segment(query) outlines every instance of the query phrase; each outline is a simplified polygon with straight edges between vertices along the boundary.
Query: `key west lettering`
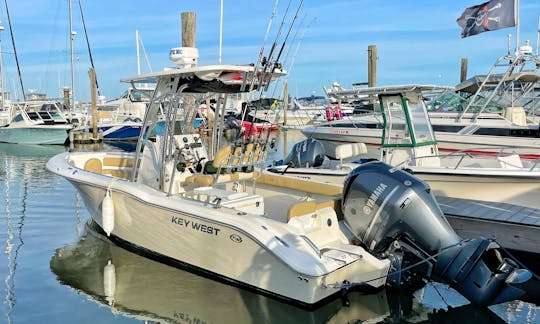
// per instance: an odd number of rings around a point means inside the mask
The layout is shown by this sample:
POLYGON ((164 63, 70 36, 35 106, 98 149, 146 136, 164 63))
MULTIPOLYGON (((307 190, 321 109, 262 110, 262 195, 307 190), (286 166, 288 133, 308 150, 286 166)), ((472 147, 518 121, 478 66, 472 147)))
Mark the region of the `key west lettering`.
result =
POLYGON ((172 216, 171 221, 174 224, 181 226, 183 226, 190 229, 217 236, 220 230, 220 229, 210 226, 202 224, 181 218, 180 217, 172 216))

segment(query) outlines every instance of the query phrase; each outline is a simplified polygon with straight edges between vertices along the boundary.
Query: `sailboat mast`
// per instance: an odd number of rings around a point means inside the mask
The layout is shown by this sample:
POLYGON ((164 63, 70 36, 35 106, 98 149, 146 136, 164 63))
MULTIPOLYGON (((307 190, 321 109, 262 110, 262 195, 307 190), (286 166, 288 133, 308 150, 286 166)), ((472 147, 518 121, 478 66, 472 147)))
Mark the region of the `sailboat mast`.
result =
POLYGON ((137 66, 137 75, 141 75, 140 62, 139 38, 139 34, 138 30, 135 30, 136 42, 136 48, 137 66))
MULTIPOLYGON (((1 36, 0 38, 0 110, 3 110, 5 107, 5 97, 4 99, 5 92, 4 87, 3 68, 2 52, 1 41, 1 36)), ((4 27, 0 25, 0 33, 4 32, 4 27)))
POLYGON ((70 48, 70 58, 71 80, 71 100, 69 110, 74 109, 75 103, 75 84, 74 63, 74 50, 73 43, 74 37, 76 33, 73 31, 72 18, 72 4, 71 0, 68 0, 69 16, 70 48))
POLYGON ((14 39, 13 35, 13 31, 11 23, 10 15, 8 7, 8 3, 7 0, 5 0, 6 14, 7 15, 10 32, 13 47, 18 74, 22 93, 22 101, 26 100, 25 92, 22 77, 17 53, 14 39))
POLYGON ((515 18, 516 38, 516 53, 519 49, 520 43, 519 45, 520 37, 520 0, 516 0, 514 3, 515 8, 514 9, 515 18))
POLYGON ((221 64, 222 62, 222 40, 223 14, 223 0, 220 0, 220 8, 219 33, 219 58, 218 63, 221 64))
MULTIPOLYGON (((81 18, 85 36, 90 61, 92 69, 95 71, 95 67, 91 50, 89 41, 88 34, 86 27, 81 1, 79 0, 78 1, 81 18)), ((97 91, 97 95, 100 96, 100 91, 98 82, 96 77, 95 83, 97 84, 95 84, 97 91)))

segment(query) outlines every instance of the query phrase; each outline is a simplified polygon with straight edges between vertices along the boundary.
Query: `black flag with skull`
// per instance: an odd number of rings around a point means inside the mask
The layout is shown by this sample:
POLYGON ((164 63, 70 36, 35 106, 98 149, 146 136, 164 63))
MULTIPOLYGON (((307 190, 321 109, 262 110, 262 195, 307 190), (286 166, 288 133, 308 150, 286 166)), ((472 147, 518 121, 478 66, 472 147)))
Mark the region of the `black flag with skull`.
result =
POLYGON ((515 26, 515 0, 492 0, 479 5, 467 8, 457 20, 458 25, 462 27, 462 38, 475 35, 484 32, 515 26))

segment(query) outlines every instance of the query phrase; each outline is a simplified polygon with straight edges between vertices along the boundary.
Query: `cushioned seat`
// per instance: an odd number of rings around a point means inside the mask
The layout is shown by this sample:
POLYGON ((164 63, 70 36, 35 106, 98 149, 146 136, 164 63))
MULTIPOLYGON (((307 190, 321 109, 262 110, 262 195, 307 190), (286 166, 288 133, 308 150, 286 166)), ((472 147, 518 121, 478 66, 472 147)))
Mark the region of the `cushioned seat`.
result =
POLYGON ((84 170, 92 172, 101 174, 103 170, 102 164, 100 159, 95 158, 91 158, 85 162, 84 169, 84 170))

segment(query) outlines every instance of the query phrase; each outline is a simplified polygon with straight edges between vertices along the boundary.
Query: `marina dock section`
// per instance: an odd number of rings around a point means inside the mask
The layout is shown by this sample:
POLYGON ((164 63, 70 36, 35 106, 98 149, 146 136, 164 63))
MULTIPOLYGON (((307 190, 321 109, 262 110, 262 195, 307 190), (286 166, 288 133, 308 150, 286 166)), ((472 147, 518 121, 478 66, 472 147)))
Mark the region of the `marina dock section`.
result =
POLYGON ((442 210, 455 231, 460 235, 467 238, 481 236, 495 240, 500 243, 503 247, 517 251, 532 253, 540 253, 540 210, 506 203, 496 203, 474 200, 445 197, 436 197, 442 210))

